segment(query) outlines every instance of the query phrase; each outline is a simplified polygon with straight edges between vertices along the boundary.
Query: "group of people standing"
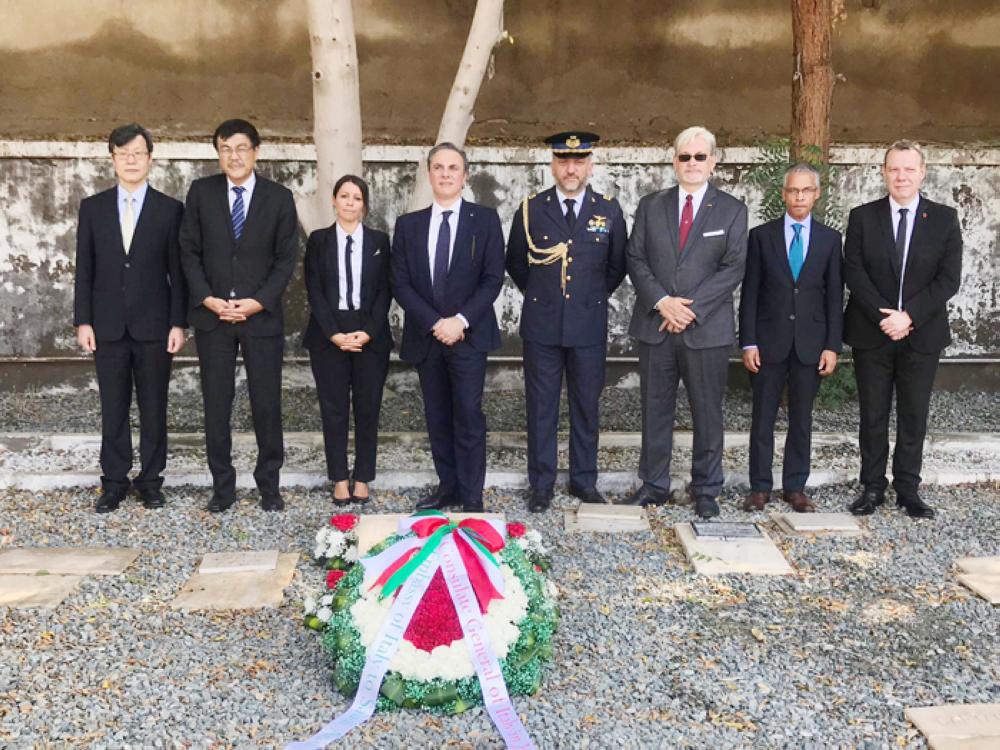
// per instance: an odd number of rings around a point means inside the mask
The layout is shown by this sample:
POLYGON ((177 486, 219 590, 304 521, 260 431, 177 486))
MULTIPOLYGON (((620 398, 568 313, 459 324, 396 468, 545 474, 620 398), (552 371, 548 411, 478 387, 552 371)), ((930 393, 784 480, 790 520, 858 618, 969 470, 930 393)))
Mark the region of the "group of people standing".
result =
MULTIPOLYGON (((760 511, 771 500, 774 424, 786 384, 789 418, 782 482, 783 498, 795 512, 814 510, 805 490, 810 464, 811 413, 821 378, 834 372, 843 339, 853 347, 859 393, 862 495, 849 507, 856 514, 871 513, 885 501, 889 415, 894 393, 898 415, 893 480, 897 503, 913 517, 931 517, 934 511, 918 496, 920 465, 931 389, 940 352, 950 342, 946 303, 959 287, 962 242, 956 212, 918 193, 927 169, 920 145, 902 140, 887 149, 882 169, 889 196, 852 210, 844 248, 839 234, 811 216, 821 188, 818 171, 806 164, 792 165, 784 176, 785 216, 749 231, 746 205, 709 182, 717 159, 715 137, 703 127, 690 127, 675 138, 673 163, 678 185, 641 198, 630 237, 619 201, 590 187, 596 134, 577 131, 551 135, 553 187, 525 198, 513 217, 506 245, 497 211, 461 198, 469 173, 466 153, 452 143, 437 144, 427 155, 433 205, 399 217, 392 236, 363 224, 371 196, 363 178, 345 174, 332 191, 337 222, 310 234, 303 264, 311 315, 303 339, 315 375, 334 503, 365 502, 375 477, 379 412, 393 341, 387 315, 393 298, 405 313, 399 358, 417 368, 438 485, 416 508, 483 510, 487 429, 482 407, 488 353, 501 345, 494 306, 507 272, 524 296, 521 318, 528 444, 529 511, 548 510, 555 492, 559 403, 565 375, 570 416, 570 494, 585 502, 607 502, 596 487, 600 396, 604 385, 609 299, 628 273, 636 294, 629 332, 638 345, 642 408, 641 486, 624 503, 661 504, 669 498, 675 407, 680 382, 688 393, 694 430, 690 493, 697 516, 717 517, 722 484, 723 410, 729 354, 737 339, 734 293, 742 282, 739 341, 753 385, 749 494, 743 508, 760 511), (354 465, 349 468, 347 452, 351 406, 355 421, 354 465), (852 296, 843 313, 844 280, 852 296)), ((254 474, 264 510, 283 510, 278 478, 284 455, 281 423, 282 297, 297 260, 297 217, 290 191, 254 172, 261 139, 251 122, 229 119, 212 135, 222 173, 192 182, 185 206, 147 185, 153 145, 149 132, 134 123, 113 130, 108 143, 119 184, 82 202, 78 236, 75 317, 79 344, 95 356, 102 407, 102 487, 95 510, 113 512, 133 485, 146 508, 162 507, 161 476, 166 461, 166 405, 171 357, 183 345, 187 323, 194 326, 204 400, 206 445, 214 488, 207 510, 222 513, 236 501, 230 425, 238 353, 244 361, 259 455, 254 474), (129 412, 133 381, 140 412, 140 471, 133 481, 129 412)))

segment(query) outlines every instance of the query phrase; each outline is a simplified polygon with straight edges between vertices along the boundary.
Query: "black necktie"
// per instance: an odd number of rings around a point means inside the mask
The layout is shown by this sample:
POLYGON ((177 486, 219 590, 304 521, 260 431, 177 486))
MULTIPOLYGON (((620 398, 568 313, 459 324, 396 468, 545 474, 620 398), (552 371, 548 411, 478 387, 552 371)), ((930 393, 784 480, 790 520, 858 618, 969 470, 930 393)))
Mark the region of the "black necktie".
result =
POLYGON ((353 276, 352 259, 353 237, 347 235, 345 255, 346 291, 347 300, 346 301, 348 310, 354 310, 355 306, 353 300, 353 276))
POLYGON ((906 216, 908 212, 908 208, 899 208, 899 220, 897 226, 895 240, 895 250, 901 277, 902 275, 905 252, 906 244, 906 237, 907 221, 906 216))
POLYGON ((576 223, 575 200, 571 198, 567 198, 563 201, 566 206, 566 211, 565 216, 568 226, 572 229, 576 223))
POLYGON ((449 262, 449 255, 451 240, 451 230, 449 220, 450 216, 453 212, 449 210, 441 212, 441 221, 436 246, 432 284, 433 288, 433 298, 435 307, 439 312, 445 307, 446 297, 446 287, 449 262))

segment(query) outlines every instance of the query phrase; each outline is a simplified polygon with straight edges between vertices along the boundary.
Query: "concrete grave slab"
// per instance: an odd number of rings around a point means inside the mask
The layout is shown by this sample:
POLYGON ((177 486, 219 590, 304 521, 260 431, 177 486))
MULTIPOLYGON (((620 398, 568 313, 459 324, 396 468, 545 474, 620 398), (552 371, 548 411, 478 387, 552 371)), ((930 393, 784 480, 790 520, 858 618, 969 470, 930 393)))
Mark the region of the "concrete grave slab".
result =
POLYGON ((637 506, 586 503, 582 503, 574 510, 565 510, 565 528, 567 532, 622 532, 649 531, 650 527, 645 509, 637 506))
POLYGON ((855 517, 848 513, 806 513, 785 512, 771 514, 779 529, 786 533, 794 535, 821 535, 860 536, 863 532, 855 517))
POLYGON ((1000 704, 968 704, 966 705, 949 705, 909 708, 905 709, 905 718, 913 723, 926 738, 931 750, 994 750, 1000 746, 1000 704))
POLYGON ((279 554, 277 550, 267 551, 249 551, 214 553, 208 553, 204 555, 198 572, 203 575, 212 574, 263 571, 272 571, 276 569, 279 554))
POLYGON ((170 606, 176 610, 225 610, 256 609, 281 606, 284 589, 292 582, 298 557, 297 553, 279 554, 276 569, 269 571, 259 571, 203 574, 196 573, 187 581, 170 606))
POLYGON ((995 606, 1000 605, 1000 575, 964 574, 959 574, 957 578, 959 582, 995 606))
POLYGON ((958 559, 955 563, 960 572, 964 573, 980 575, 991 575, 1000 576, 1000 556, 988 556, 984 557, 969 557, 958 559))
MULTIPOLYGON (((396 532, 399 521, 410 516, 412 514, 369 514, 361 516, 355 529, 358 539, 358 549, 359 555, 363 555, 376 544, 388 536, 396 532)), ((458 522, 470 518, 479 518, 499 521, 505 524, 505 515, 488 513, 448 513, 448 518, 453 522, 458 522)))
POLYGON ((19 575, 0 575, 0 607, 53 609, 60 605, 65 598, 75 592, 83 578, 82 576, 53 575, 19 575))
POLYGON ((787 575, 793 573, 792 568, 766 532, 759 538, 722 539, 696 536, 690 523, 677 523, 674 528, 688 558, 697 573, 704 575, 742 574, 761 575, 787 575))
POLYGON ((127 548, 104 548, 100 547, 86 548, 64 547, 66 548, 17 548, 0 551, 0 574, 31 574, 46 572, 52 575, 120 575, 139 556, 139 551, 127 548))

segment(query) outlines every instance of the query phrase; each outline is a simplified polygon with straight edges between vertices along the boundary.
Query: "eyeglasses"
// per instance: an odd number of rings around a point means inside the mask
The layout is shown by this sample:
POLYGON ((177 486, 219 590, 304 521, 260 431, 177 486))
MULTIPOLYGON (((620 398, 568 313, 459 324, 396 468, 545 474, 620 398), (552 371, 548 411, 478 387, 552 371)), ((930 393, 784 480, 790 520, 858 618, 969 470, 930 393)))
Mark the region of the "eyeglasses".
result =
POLYGON ((785 193, 793 197, 803 196, 808 197, 814 194, 819 190, 815 187, 807 187, 805 188, 784 188, 785 193))
POLYGON ((693 154, 686 153, 682 154, 678 154, 676 157, 678 161, 686 163, 692 160, 692 158, 696 161, 703 162, 708 159, 709 155, 705 153, 699 153, 693 154))
POLYGON ((234 154, 243 157, 253 150, 252 147, 244 144, 239 146, 234 149, 228 146, 222 146, 219 150, 219 154, 224 157, 229 158, 233 156, 234 154))
POLYGON ((149 156, 149 151, 113 151, 113 157, 126 161, 137 161, 145 158, 149 156))

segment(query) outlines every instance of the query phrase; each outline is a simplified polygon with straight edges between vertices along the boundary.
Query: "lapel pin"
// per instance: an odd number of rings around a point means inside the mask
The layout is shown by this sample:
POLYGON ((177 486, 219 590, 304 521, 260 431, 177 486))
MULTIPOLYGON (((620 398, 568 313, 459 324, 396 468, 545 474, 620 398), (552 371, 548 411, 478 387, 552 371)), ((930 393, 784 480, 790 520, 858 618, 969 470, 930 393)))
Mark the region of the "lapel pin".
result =
POLYGON ((922 218, 927 218, 927 213, 925 212, 921 214, 922 218))

